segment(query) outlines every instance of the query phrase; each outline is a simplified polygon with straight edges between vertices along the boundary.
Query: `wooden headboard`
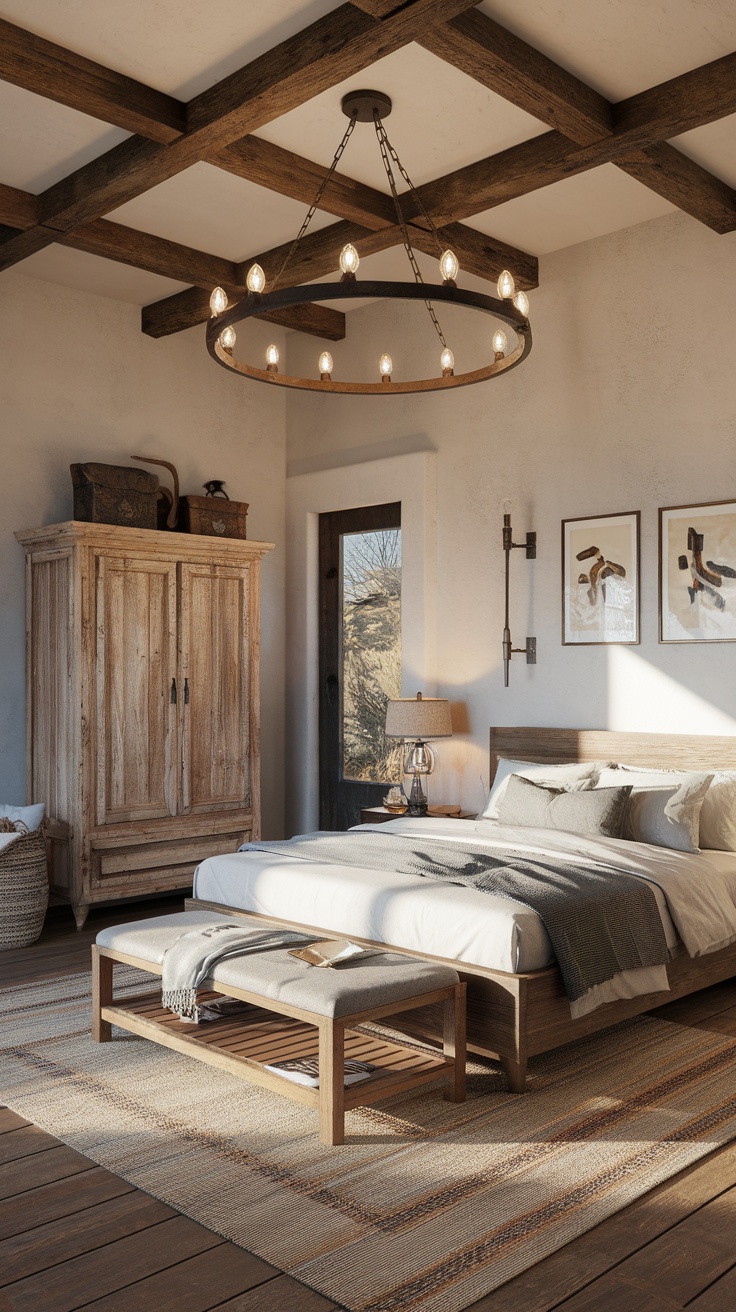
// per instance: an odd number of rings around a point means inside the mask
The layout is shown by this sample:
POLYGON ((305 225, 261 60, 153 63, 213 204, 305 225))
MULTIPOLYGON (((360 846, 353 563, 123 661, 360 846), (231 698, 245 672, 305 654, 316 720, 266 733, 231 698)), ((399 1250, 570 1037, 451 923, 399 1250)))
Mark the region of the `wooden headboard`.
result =
POLYGON ((704 770, 721 769, 736 769, 736 736, 673 735, 592 730, 526 727, 492 727, 490 731, 490 781, 494 780, 499 756, 515 760, 557 763, 597 760, 604 760, 655 768, 704 770))

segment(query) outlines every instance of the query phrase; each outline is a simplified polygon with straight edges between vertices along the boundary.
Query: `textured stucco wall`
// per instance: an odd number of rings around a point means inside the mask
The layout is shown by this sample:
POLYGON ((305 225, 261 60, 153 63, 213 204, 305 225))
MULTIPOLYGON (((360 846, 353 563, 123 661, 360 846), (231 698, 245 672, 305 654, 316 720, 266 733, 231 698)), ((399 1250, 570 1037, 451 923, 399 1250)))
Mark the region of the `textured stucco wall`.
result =
POLYGON ((24 801, 24 554, 12 531, 72 518, 71 462, 95 460, 126 465, 132 452, 161 456, 178 465, 182 491, 197 492, 206 478, 224 478, 231 496, 249 502, 248 537, 277 543, 263 563, 262 626, 262 724, 264 832, 278 836, 283 824, 284 478, 284 399, 279 391, 251 386, 219 370, 206 354, 202 328, 156 342, 141 334, 139 308, 11 273, 4 275, 0 295, 0 744, 0 799, 16 803, 24 801))
MULTIPOLYGON (((434 784, 435 797, 475 807, 488 784, 487 734, 490 723, 555 725, 660 731, 736 733, 736 645, 659 645, 657 639, 657 507, 736 497, 736 304, 729 290, 736 280, 736 234, 720 237, 679 213, 563 251, 541 260, 540 288, 530 295, 535 344, 528 362, 504 379, 445 395, 401 398, 289 398, 287 413, 289 469, 299 477, 370 460, 383 470, 384 499, 392 500, 392 457, 411 450, 436 450, 437 668, 426 672, 441 693, 466 705, 467 731, 440 745, 442 775, 434 784), (638 509, 642 512, 642 639, 639 647, 562 647, 560 640, 560 520, 566 518, 638 509), (500 646, 503 608, 502 506, 511 498, 515 537, 536 528, 539 559, 528 563, 521 552, 512 555, 512 629, 515 645, 523 645, 526 633, 537 635, 539 664, 533 668, 514 658, 509 690, 503 689, 500 646)), ((382 350, 407 360, 416 336, 407 306, 392 307, 389 327, 382 307, 366 306, 351 320, 348 340, 334 345, 335 373, 356 377, 367 360, 369 377, 382 350)), ((462 323, 442 314, 459 365, 473 367, 485 321, 472 313, 462 323)), ((291 341, 289 367, 315 372, 314 345, 295 336, 291 341)), ((290 561, 290 601, 298 601, 302 561, 290 561)))

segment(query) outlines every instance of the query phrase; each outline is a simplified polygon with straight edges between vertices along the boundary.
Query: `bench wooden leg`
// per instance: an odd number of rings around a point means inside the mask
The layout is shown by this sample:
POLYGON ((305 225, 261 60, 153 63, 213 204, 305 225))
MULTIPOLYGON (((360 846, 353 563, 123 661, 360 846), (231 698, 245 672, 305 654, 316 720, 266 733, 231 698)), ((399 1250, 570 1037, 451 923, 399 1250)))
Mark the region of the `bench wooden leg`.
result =
POLYGON ((113 959, 101 954, 99 947, 95 943, 92 947, 92 1037, 95 1042, 109 1042, 112 1037, 112 1027, 110 1022, 102 1019, 101 1012, 102 1007, 110 1005, 113 999, 113 959))
POLYGON ((330 1145, 344 1144, 344 1024, 327 1017, 319 1026, 319 1096, 320 1138, 323 1143, 330 1145))
POLYGON ((465 1101, 466 1091, 466 984, 462 982, 455 986, 453 997, 444 1002, 443 1049, 445 1057, 452 1058, 455 1063, 449 1073, 444 1096, 445 1100, 458 1103, 465 1101))
POLYGON ((527 1060, 516 1060, 505 1057, 501 1057, 501 1062, 507 1077, 507 1079, 510 1093, 521 1094, 525 1092, 527 1060))

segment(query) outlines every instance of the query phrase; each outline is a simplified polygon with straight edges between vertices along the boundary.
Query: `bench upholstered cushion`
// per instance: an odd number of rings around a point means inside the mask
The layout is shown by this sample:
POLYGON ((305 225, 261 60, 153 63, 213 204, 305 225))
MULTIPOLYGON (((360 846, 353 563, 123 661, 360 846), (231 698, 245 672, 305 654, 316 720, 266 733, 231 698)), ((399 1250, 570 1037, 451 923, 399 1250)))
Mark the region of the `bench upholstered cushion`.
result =
MULTIPOLYGON (((200 926, 218 923, 233 923, 233 918, 207 910, 172 913, 109 927, 99 932, 96 938, 98 946, 114 950, 160 966, 165 952, 183 933, 200 926)), ((262 930, 254 929, 253 933, 262 933, 262 930)))
POLYGON ((215 967, 213 978, 216 984, 239 987, 276 1002, 283 1002, 318 1014, 335 1018, 408 998, 457 983, 459 978, 454 968, 393 953, 381 952, 373 956, 346 962, 335 968, 317 968, 291 956, 288 950, 279 949, 246 957, 225 959, 215 967))
MULTIPOLYGON (((338 1017, 399 1001, 457 983, 459 976, 452 967, 387 952, 344 963, 336 968, 316 968, 295 958, 284 948, 222 960, 214 969, 213 980, 225 990, 231 986, 325 1016, 338 1017)), ((98 945, 160 966, 165 952, 183 932, 205 924, 232 923, 234 918, 204 910, 170 914, 110 927, 97 934, 98 945)), ((253 928, 253 935, 262 935, 263 926, 253 928)))

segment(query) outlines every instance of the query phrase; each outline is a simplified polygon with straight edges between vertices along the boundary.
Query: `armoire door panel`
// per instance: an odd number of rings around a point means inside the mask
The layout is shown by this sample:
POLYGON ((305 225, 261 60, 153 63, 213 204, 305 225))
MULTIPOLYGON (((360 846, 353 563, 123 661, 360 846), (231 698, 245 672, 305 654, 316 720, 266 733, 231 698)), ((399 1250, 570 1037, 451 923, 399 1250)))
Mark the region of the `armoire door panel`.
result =
POLYGON ((172 695, 172 682, 176 676, 176 563, 99 555, 97 562, 97 823, 103 824, 175 815, 178 809, 177 742, 177 707, 172 695))
POLYGON ((250 567, 180 564, 180 653, 182 752, 182 808, 186 814, 247 806, 250 801, 250 668, 249 651, 250 567))

